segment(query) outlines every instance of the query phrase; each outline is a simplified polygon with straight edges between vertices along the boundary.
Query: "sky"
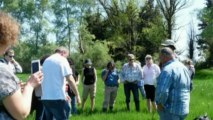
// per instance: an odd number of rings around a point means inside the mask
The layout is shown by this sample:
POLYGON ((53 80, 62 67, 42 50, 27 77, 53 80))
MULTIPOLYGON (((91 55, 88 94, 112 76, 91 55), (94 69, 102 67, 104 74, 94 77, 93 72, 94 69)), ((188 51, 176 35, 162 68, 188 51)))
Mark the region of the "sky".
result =
POLYGON ((187 48, 188 36, 190 25, 191 24, 193 25, 196 33, 199 33, 198 26, 197 26, 200 21, 198 20, 197 15, 199 11, 205 7, 206 0, 191 0, 187 8, 183 9, 180 11, 178 13, 176 17, 177 17, 177 21, 176 22, 177 26, 179 29, 175 31, 172 37, 172 39, 177 40, 177 41, 176 45, 177 49, 181 50, 182 49, 187 48))

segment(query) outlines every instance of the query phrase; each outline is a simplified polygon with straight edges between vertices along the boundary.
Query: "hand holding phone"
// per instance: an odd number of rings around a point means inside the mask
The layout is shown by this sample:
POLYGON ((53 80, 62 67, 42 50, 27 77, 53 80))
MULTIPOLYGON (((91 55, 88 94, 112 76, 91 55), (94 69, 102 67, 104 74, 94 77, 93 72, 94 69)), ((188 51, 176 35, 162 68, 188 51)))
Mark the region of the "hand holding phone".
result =
POLYGON ((39 86, 37 85, 40 85, 43 79, 43 73, 40 71, 37 72, 32 74, 28 80, 26 84, 27 85, 29 85, 33 87, 34 88, 39 86))
POLYGON ((31 72, 32 74, 35 73, 40 70, 40 60, 32 60, 31 65, 31 72))

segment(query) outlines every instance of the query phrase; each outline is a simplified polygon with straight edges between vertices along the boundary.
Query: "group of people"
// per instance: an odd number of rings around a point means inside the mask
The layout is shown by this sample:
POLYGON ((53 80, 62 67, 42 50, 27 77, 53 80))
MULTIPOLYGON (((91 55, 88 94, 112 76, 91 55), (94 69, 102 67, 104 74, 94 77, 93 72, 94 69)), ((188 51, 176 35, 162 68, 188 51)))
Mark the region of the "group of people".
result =
POLYGON ((112 96, 117 94, 117 88, 113 89, 113 87, 118 86, 117 80, 120 78, 121 81, 124 85, 124 91, 126 99, 126 106, 127 110, 130 110, 130 95, 132 91, 134 99, 136 111, 140 110, 139 94, 138 89, 141 93, 142 97, 147 99, 147 108, 150 113, 157 111, 159 114, 161 120, 184 120, 189 112, 190 92, 192 89, 192 81, 195 71, 192 61, 188 61, 184 64, 178 60, 177 55, 173 52, 176 48, 174 44, 171 40, 168 40, 162 43, 162 47, 160 51, 159 59, 160 65, 154 63, 151 55, 146 55, 145 60, 145 65, 141 68, 140 62, 136 61, 134 54, 128 54, 127 57, 128 62, 124 64, 120 72, 117 72, 117 69, 110 73, 110 70, 107 64, 107 70, 105 69, 102 74, 102 78, 105 82, 105 98, 103 106, 103 111, 106 111, 108 106, 105 103, 109 104, 110 111, 112 109, 115 101, 108 101, 111 100, 115 100, 115 96, 112 96), (106 80, 110 81, 114 80, 116 84, 112 85, 111 84, 107 84, 106 80), (111 98, 109 98, 110 94, 111 90, 111 98), (114 89, 116 92, 112 93, 114 89))
POLYGON ((159 115, 161 120, 181 120, 185 119, 189 112, 190 93, 193 87, 192 80, 195 73, 195 69, 192 63, 192 61, 188 60, 184 64, 178 60, 178 58, 174 51, 176 48, 173 41, 167 39, 162 45, 160 52, 159 59, 160 66, 154 63, 151 55, 146 55, 145 60, 145 64, 142 68, 140 62, 138 62, 133 54, 128 54, 127 57, 128 62, 123 65, 121 72, 117 70, 114 61, 110 61, 102 72, 101 76, 105 84, 105 90, 103 106, 103 112, 105 112, 109 109, 111 111, 113 110, 115 101, 117 94, 119 83, 119 79, 124 85, 124 92, 126 99, 126 107, 129 112, 130 108, 130 96, 132 91, 134 99, 136 111, 140 111, 139 92, 140 91, 143 98, 147 99, 147 108, 150 113, 157 111, 159 115))
MULTIPOLYGON (((71 97, 72 112, 76 113, 76 102, 82 105, 82 109, 84 110, 88 95, 90 95, 91 103, 91 111, 94 111, 96 91, 97 75, 96 70, 92 65, 92 61, 89 59, 85 60, 82 75, 83 85, 82 104, 78 89, 79 77, 79 73, 75 71, 72 60, 67 59, 69 52, 66 48, 62 47, 57 48, 53 54, 42 59, 42 72, 41 70, 31 75, 24 85, 20 85, 21 81, 15 75, 16 72, 22 72, 22 68, 14 58, 14 51, 10 47, 16 43, 19 33, 19 25, 11 16, 4 12, 0 12, 0 55, 4 55, 4 59, 1 60, 0 65, 0 119, 5 119, 9 120, 18 119, 18 120, 25 119, 30 113, 33 91, 38 92, 40 91, 38 97, 42 106, 42 112, 40 114, 40 119, 45 119, 50 120, 54 119, 59 120, 65 120, 69 119, 69 114, 70 110, 68 101, 71 97)), ((192 80, 195 70, 191 62, 187 63, 187 67, 177 59, 177 56, 174 52, 175 48, 174 44, 167 44, 172 42, 170 41, 165 41, 161 50, 160 51, 159 66, 153 62, 151 55, 146 55, 145 59, 146 63, 142 68, 141 65, 136 59, 135 54, 128 54, 127 56, 128 62, 123 65, 121 71, 117 71, 114 61, 109 61, 105 68, 102 72, 101 77, 105 85, 104 98, 102 110, 105 112, 109 109, 111 111, 113 110, 119 85, 119 78, 124 87, 124 92, 126 99, 125 101, 127 110, 130 111, 130 103, 131 91, 133 94, 136 111, 140 111, 139 90, 144 98, 147 99, 147 108, 149 112, 157 111, 161 120, 184 120, 189 112, 190 92, 192 89, 192 80)))

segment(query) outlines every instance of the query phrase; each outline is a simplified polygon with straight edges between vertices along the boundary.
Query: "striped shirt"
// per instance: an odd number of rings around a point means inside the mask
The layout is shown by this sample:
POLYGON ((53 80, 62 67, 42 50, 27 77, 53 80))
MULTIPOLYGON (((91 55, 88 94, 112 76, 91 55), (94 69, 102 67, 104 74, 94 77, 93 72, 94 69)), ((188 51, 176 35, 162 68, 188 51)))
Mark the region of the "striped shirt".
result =
POLYGON ((121 82, 127 82, 125 81, 130 82, 134 82, 142 80, 143 74, 142 69, 140 65, 136 63, 133 63, 133 66, 130 66, 129 63, 128 63, 124 64, 124 65, 121 72, 121 82))
POLYGON ((177 115, 185 115, 189 113, 190 92, 190 80, 187 68, 181 63, 177 60, 170 60, 164 65, 161 73, 157 80, 156 97, 156 103, 158 104, 162 104, 164 107, 167 112, 177 115))

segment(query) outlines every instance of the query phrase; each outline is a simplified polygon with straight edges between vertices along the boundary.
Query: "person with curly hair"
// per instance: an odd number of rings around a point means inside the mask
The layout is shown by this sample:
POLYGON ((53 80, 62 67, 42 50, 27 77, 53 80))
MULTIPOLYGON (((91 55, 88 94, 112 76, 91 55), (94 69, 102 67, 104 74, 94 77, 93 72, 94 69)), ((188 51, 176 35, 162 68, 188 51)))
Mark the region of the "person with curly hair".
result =
MULTIPOLYGON (((20 120, 25 119, 29 114, 30 113, 32 97, 33 90, 40 84, 43 78, 43 72, 39 71, 31 75, 24 86, 20 85, 20 81, 15 75, 8 67, 5 63, 0 63, 0 119, 3 120, 15 120, 13 119, 20 120)), ((19 27, 19 25, 13 17, 12 17, 8 14, 4 12, 0 11, 0 55, 3 55, 6 51, 9 48, 14 45, 17 41, 20 32, 19 27)))

